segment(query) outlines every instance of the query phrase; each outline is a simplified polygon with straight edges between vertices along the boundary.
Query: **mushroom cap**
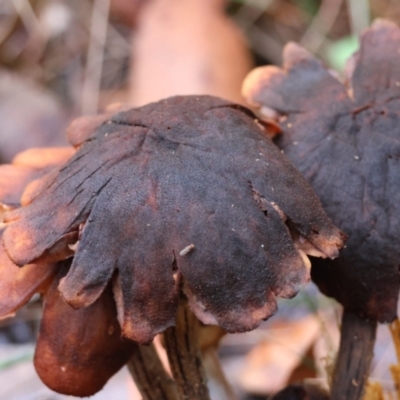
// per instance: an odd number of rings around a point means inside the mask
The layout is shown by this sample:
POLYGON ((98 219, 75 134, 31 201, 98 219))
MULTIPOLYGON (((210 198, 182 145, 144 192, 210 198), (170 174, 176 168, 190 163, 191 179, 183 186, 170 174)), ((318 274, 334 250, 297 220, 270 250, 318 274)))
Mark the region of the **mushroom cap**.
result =
MULTIPOLYGON (((39 376, 48 387, 61 393, 78 396, 87 396, 92 395, 102 388, 109 378, 123 366, 132 355, 137 345, 132 341, 121 339, 121 331, 117 318, 116 308, 111 287, 106 288, 98 300, 85 309, 75 310, 62 299, 57 289, 60 280, 68 271, 72 260, 56 263, 44 262, 26 265, 21 269, 10 260, 1 242, 0 244, 0 319, 9 317, 30 300, 33 294, 40 293, 43 297, 43 316, 35 352, 34 364, 39 376)), ((13 164, 0 166, 0 223, 5 211, 20 206, 21 198, 28 199, 47 182, 52 175, 51 170, 67 161, 74 152, 74 148, 50 148, 46 149, 32 149, 19 154, 13 159, 13 164)), ((0 238, 5 230, 3 225, 0 229, 0 238)))
POLYGON ((346 309, 365 317, 385 322, 395 319, 399 288, 400 226, 400 29, 392 23, 378 20, 362 36, 360 49, 349 61, 346 69, 347 79, 344 84, 338 81, 323 64, 298 45, 291 43, 284 48, 284 68, 268 67, 254 71, 244 84, 244 92, 252 104, 273 109, 278 113, 283 134, 276 138, 277 144, 311 184, 318 195, 325 210, 334 223, 349 236, 346 246, 340 253, 340 257, 334 260, 313 259, 311 275, 322 291, 340 301, 346 309))
MULTIPOLYGON (((18 154, 14 159, 12 164, 0 165, 0 239, 4 231, 3 217, 6 212, 20 206, 22 196, 25 190, 31 191, 34 187, 38 187, 38 183, 45 179, 52 169, 66 161, 74 152, 74 148, 66 148, 31 149, 18 154)), ((54 277, 57 270, 55 263, 30 264, 19 269, 9 258, 0 240, 0 319, 13 315, 22 306, 36 293, 42 293, 54 277)))
POLYGON ((250 111, 242 107, 211 96, 183 96, 168 99, 139 108, 119 113, 101 123, 101 119, 85 127, 101 125, 91 133, 87 128, 84 135, 76 129, 70 131, 70 138, 78 148, 76 154, 38 191, 25 201, 25 206, 6 215, 7 227, 3 236, 3 242, 9 256, 19 266, 39 260, 58 260, 69 256, 66 249, 73 249, 75 253, 71 267, 59 286, 63 298, 76 309, 83 308, 94 303, 112 280, 122 335, 140 343, 148 343, 158 333, 174 324, 181 282, 196 316, 206 324, 218 324, 229 332, 249 331, 276 311, 275 296, 292 297, 309 278, 309 273, 291 235, 301 236, 308 246, 324 256, 335 257, 343 243, 343 235, 328 219, 311 187, 266 136, 250 111))
POLYGON ((7 207, 18 207, 21 202, 21 197, 28 184, 43 177, 51 171, 56 166, 60 165, 73 155, 75 151, 72 147, 54 147, 52 148, 33 148, 20 153, 12 159, 12 164, 4 164, 0 166, 0 204, 7 205, 7 207))

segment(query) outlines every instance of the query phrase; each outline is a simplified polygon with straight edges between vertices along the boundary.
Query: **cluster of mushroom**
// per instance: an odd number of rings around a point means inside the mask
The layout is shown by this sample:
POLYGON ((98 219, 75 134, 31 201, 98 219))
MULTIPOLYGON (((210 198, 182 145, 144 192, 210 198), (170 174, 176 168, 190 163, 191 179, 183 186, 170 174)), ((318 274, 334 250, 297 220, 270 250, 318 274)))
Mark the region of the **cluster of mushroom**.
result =
POLYGON ((51 388, 62 393, 85 396, 100 390, 109 378, 157 335, 175 326, 180 299, 187 298, 190 309, 202 323, 219 325, 229 332, 241 332, 253 329, 276 311, 276 297, 293 297, 309 278, 308 254, 334 258, 343 244, 344 236, 330 221, 309 184, 267 137, 263 128, 248 109, 210 96, 183 96, 168 99, 136 109, 77 120, 69 129, 68 136, 73 148, 32 150, 17 156, 13 164, 0 167, 1 232, 0 263, 0 315, 4 317, 16 311, 36 292, 42 293, 44 311, 35 356, 35 366, 42 380, 51 388))
POLYGON ((379 20, 362 34, 360 50, 347 62, 345 83, 340 82, 322 63, 298 45, 291 43, 284 48, 284 69, 270 66, 254 70, 246 79, 243 90, 248 102, 279 126, 282 133, 275 138, 276 143, 312 185, 329 217, 349 238, 339 258, 332 260, 313 259, 311 274, 321 291, 337 299, 344 307, 341 344, 332 386, 331 399, 361 399, 372 358, 377 322, 390 322, 396 318, 399 288, 400 228, 398 217, 400 210, 400 141, 400 29, 391 22, 379 20))

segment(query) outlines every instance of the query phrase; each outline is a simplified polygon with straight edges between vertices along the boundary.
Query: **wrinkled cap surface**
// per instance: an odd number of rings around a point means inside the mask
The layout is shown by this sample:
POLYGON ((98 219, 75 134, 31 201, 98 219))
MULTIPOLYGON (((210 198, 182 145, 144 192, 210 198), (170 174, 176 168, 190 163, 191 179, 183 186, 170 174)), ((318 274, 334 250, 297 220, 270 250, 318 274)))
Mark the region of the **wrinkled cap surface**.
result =
POLYGON ((313 260, 312 276, 323 292, 336 298, 350 311, 384 322, 395 319, 399 287, 400 227, 400 30, 393 23, 378 21, 362 35, 360 50, 349 60, 346 70, 348 77, 344 85, 334 78, 322 63, 295 44, 288 44, 284 51, 284 68, 269 67, 254 71, 244 84, 244 92, 252 103, 278 112, 283 135, 277 137, 276 142, 310 182, 320 198, 325 210, 337 226, 349 236, 346 247, 336 260, 313 260))
POLYGON ((250 330, 275 312, 276 306, 275 296, 292 297, 308 279, 308 272, 298 247, 329 257, 335 257, 343 243, 342 233, 327 218, 311 187, 270 141, 256 122, 253 114, 244 108, 210 96, 188 96, 171 98, 136 109, 119 113, 104 121, 98 118, 92 123, 85 123, 85 133, 79 132, 79 122, 69 133, 70 140, 79 148, 71 160, 25 201, 25 207, 6 214, 7 227, 3 236, 3 243, 11 259, 20 266, 38 260, 56 260, 68 256, 67 248, 75 251, 71 268, 58 287, 63 297, 73 308, 84 308, 95 302, 111 281, 123 336, 144 343, 151 341, 154 335, 173 325, 178 304, 179 287, 182 281, 192 309, 202 322, 220 325, 230 332, 250 330), (291 233, 301 243, 295 245, 291 233))
MULTIPOLYGON (((53 168, 62 164, 70 158, 74 152, 74 148, 57 148, 41 149, 29 149, 21 153, 14 158, 13 163, 0 166, 0 239, 5 227, 3 220, 5 213, 9 210, 20 206, 24 191, 38 186, 38 183, 45 179, 53 168)), ((2 243, 0 243, 0 319, 13 315, 23 305, 36 293, 42 293, 56 274, 57 268, 54 263, 47 263, 26 265, 22 268, 17 267, 9 258, 2 243)))
MULTIPOLYGON (((42 262, 30 264, 20 268, 10 260, 2 244, 0 244, 0 319, 9 317, 27 302, 36 292, 43 296, 43 314, 34 359, 35 368, 43 382, 52 389, 60 393, 78 396, 87 396, 92 395, 102 388, 110 377, 124 365, 132 355, 137 345, 132 341, 121 339, 121 331, 117 318, 116 306, 110 284, 95 302, 85 309, 75 310, 62 299, 58 290, 59 281, 67 273, 72 260, 55 263, 42 262)), ((35 192, 45 185, 52 174, 51 170, 65 163, 74 153, 74 148, 51 148, 47 149, 31 149, 16 156, 12 164, 0 166, 0 222, 2 223, 5 211, 20 206, 21 199, 29 200, 35 192)), ((3 223, 0 229, 0 238, 5 228, 3 223)))
POLYGON ((7 207, 18 207, 21 202, 21 197, 27 185, 33 181, 39 180, 51 171, 54 167, 63 163, 74 153, 74 149, 67 147, 61 147, 59 148, 33 148, 20 153, 13 159, 12 164, 8 164, 0 165, 0 204, 7 207))

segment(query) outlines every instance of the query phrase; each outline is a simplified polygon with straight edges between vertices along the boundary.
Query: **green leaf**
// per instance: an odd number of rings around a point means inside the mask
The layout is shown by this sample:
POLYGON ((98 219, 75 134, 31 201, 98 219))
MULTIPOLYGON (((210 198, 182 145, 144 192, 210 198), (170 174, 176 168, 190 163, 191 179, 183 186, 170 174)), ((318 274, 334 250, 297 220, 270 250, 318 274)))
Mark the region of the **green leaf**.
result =
POLYGON ((354 35, 350 35, 334 42, 327 48, 326 58, 330 66, 339 71, 343 71, 346 63, 347 59, 355 53, 359 48, 359 42, 358 37, 354 35))

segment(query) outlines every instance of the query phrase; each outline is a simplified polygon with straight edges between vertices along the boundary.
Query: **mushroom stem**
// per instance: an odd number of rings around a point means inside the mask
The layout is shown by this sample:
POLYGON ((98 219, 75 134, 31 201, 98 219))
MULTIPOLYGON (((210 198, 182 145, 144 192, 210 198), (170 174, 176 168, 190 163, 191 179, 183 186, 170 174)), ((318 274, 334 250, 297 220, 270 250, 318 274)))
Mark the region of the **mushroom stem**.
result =
POLYGON ((181 303, 176 318, 176 326, 166 329, 164 336, 167 353, 172 373, 175 379, 181 400, 210 400, 209 391, 206 382, 207 380, 205 375, 199 343, 199 334, 200 324, 196 317, 190 310, 186 301, 181 303))
POLYGON ((363 319, 356 315, 348 311, 344 310, 342 318, 341 337, 339 352, 334 372, 331 393, 331 400, 355 400, 362 399, 373 355, 373 349, 376 336, 377 322, 363 319))
POLYGON ((144 400, 177 400, 179 399, 175 383, 167 373, 164 368, 153 345, 152 344, 148 346, 137 346, 136 350, 127 365, 130 372, 144 400))
POLYGON ((227 380, 220 364, 217 352, 217 348, 213 346, 209 348, 202 352, 203 362, 204 367, 208 380, 208 385, 213 396, 219 400, 237 400, 237 397, 233 389, 227 380))

